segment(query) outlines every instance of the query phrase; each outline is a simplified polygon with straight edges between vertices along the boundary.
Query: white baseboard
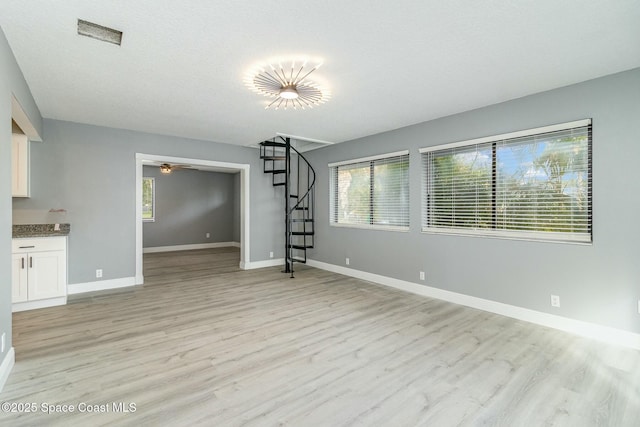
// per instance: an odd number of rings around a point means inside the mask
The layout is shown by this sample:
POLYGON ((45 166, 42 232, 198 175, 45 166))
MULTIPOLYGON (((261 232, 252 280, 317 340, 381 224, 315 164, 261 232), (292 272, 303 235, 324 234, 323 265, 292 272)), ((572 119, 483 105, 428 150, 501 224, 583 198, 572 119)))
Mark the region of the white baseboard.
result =
POLYGON ((307 260, 307 265, 317 268, 372 282, 416 294, 478 309, 548 327, 605 342, 640 350, 640 334, 630 332, 614 328, 560 316, 480 298, 397 279, 331 264, 313 260, 307 260))
POLYGON ((67 302, 67 297, 66 296, 62 297, 50 298, 47 299, 30 301, 14 303, 12 305, 12 312, 18 312, 56 306, 65 305, 67 302))
POLYGON ((5 356, 4 359, 0 365, 0 392, 1 392, 12 370, 15 363, 15 352, 13 347, 11 347, 5 356))
POLYGON ((240 268, 244 270, 263 268, 277 266, 284 266, 284 260, 282 257, 277 259, 271 259, 259 261, 251 262, 240 262, 240 268))
POLYGON ((136 285, 136 277, 127 277, 123 278, 114 279, 98 281, 84 283, 70 284, 67 287, 67 292, 69 295, 96 291, 113 289, 134 286, 136 285))
POLYGON ((226 247, 240 247, 240 242, 216 242, 214 243, 191 244, 181 245, 151 247, 143 248, 143 253, 150 253, 167 252, 180 251, 191 250, 204 249, 226 247))

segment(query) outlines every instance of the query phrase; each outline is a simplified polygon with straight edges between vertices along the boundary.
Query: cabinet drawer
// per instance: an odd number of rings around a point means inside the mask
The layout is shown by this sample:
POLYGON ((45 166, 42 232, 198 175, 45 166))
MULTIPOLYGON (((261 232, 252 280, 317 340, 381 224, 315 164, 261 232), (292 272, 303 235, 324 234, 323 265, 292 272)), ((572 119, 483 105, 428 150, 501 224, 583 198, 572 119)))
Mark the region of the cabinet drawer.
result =
POLYGON ((62 236, 57 236, 55 237, 29 238, 16 238, 12 239, 12 253, 21 253, 47 251, 64 250, 66 249, 66 237, 62 236))

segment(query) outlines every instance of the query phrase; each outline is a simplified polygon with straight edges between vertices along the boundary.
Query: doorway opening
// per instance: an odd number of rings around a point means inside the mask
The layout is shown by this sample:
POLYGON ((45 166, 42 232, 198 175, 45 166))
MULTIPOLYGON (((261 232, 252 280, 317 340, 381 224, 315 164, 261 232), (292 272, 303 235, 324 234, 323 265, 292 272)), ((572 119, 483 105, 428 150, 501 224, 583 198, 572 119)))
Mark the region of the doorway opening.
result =
POLYGON ((161 163, 189 165, 200 170, 236 173, 240 173, 240 261, 239 266, 242 270, 249 265, 250 253, 249 228, 250 224, 249 215, 249 180, 250 164, 232 163, 199 159, 184 158, 140 153, 136 153, 136 285, 144 284, 143 265, 143 166, 161 163))

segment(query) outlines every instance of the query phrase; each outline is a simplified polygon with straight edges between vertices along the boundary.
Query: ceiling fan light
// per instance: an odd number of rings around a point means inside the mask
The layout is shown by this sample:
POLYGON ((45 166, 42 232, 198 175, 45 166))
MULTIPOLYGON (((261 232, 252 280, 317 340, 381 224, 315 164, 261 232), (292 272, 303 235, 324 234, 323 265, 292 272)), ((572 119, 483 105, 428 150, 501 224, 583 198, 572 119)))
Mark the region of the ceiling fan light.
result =
POLYGON ((167 164, 164 164, 160 165, 160 170, 162 174, 170 174, 171 172, 171 166, 167 164))

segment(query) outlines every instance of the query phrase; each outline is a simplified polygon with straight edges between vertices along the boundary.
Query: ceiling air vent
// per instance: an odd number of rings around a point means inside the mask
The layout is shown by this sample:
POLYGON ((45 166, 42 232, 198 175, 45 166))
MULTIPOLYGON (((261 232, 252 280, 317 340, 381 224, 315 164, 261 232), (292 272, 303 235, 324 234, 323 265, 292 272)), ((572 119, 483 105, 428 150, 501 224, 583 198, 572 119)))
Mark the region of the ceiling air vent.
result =
POLYGON ((106 42, 118 45, 121 45, 122 37, 122 32, 117 30, 106 27, 93 23, 79 19, 78 20, 78 34, 84 36, 89 37, 106 42))

